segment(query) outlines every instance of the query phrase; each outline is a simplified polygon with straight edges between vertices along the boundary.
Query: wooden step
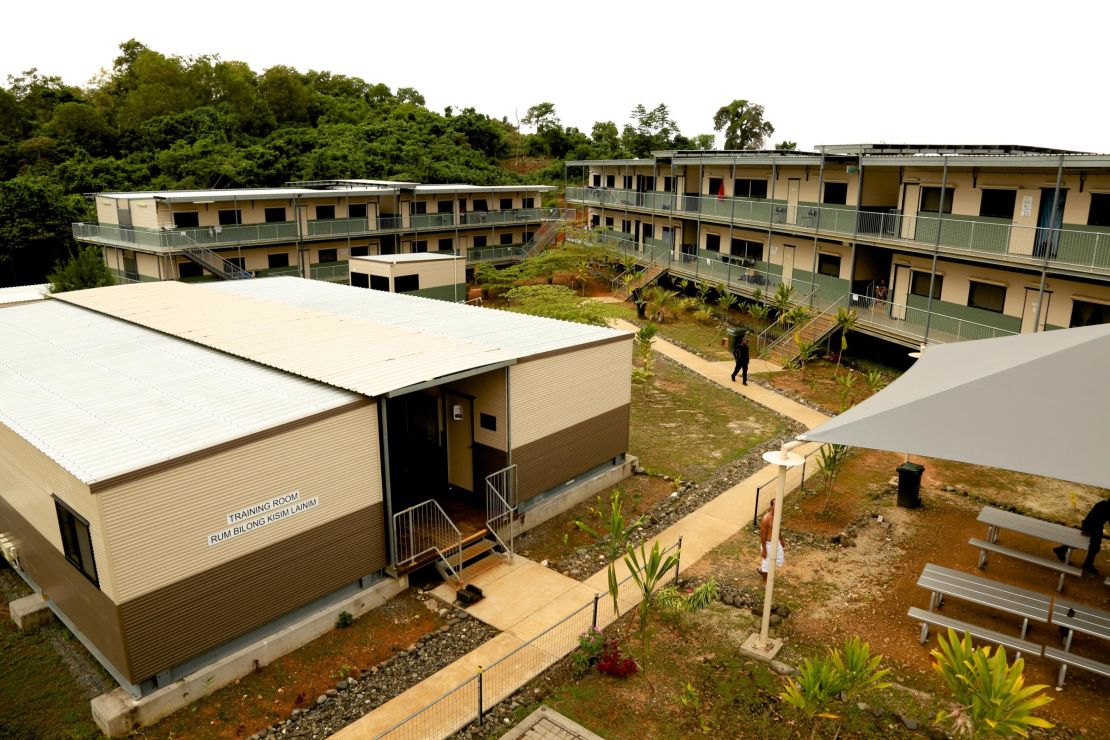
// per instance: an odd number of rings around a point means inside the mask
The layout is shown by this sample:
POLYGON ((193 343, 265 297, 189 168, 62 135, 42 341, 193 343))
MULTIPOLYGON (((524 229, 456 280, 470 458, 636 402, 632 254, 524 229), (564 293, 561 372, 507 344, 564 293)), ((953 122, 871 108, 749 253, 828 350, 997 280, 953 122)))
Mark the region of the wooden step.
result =
POLYGON ((468 547, 464 548, 458 561, 464 566, 469 562, 489 552, 495 547, 495 543, 488 539, 482 539, 468 547))
POLYGON ((472 582, 473 578, 499 565, 502 561, 498 558, 487 556, 468 565, 459 572, 459 581, 458 585, 461 587, 468 583, 472 582))

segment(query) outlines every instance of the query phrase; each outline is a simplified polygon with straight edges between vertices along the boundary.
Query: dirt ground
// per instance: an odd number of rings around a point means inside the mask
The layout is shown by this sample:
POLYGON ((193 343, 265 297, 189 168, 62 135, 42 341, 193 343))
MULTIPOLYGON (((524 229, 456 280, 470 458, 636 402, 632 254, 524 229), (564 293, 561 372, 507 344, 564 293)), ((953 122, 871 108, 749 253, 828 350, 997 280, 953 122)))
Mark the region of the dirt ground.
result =
MULTIPOLYGON (((909 510, 896 507, 893 488, 886 485, 903 457, 880 452, 857 452, 846 468, 825 512, 823 492, 794 493, 788 497, 783 520, 787 554, 775 595, 794 610, 779 632, 803 654, 838 644, 851 635, 859 635, 894 668, 894 681, 929 691, 944 693, 931 668, 930 650, 936 648, 935 629, 925 647, 917 641, 920 625, 907 617, 910 606, 928 607, 928 593, 915 584, 926 562, 975 573, 979 551, 966 544, 970 537, 985 537, 986 527, 975 520, 984 500, 1054 513, 1067 522, 1071 514, 1070 506, 1062 512, 1059 502, 1077 489, 1070 484, 986 469, 927 460, 921 509, 909 510), (855 546, 832 546, 828 537, 849 530, 855 546)), ((1052 736, 1110 737, 1109 679, 1069 668, 1065 690, 1055 691, 1057 663, 1026 655, 1026 684, 1046 684, 1054 701, 1039 713, 1059 726, 1052 736)), ((708 575, 747 588, 758 589, 756 534, 746 531, 696 565, 690 575, 708 575)), ((990 555, 983 576, 1053 595, 1056 573, 998 555, 990 555)), ((1017 635, 1022 623, 1016 618, 949 598, 943 608, 949 616, 1017 635)), ((1110 611, 1110 590, 1099 580, 1067 577, 1064 596, 1110 611)), ((999 541, 1009 546, 1050 557, 1050 543, 1003 531, 999 541)), ((1110 647, 1100 640, 1076 635, 1073 651, 1110 661, 1110 647)), ((1034 643, 1061 644, 1055 628, 1031 624, 1028 636, 1034 643)), ((1097 565, 1110 572, 1110 558, 1103 552, 1097 565)), ((1097 488, 1078 491, 1083 498, 1098 495, 1097 488)))

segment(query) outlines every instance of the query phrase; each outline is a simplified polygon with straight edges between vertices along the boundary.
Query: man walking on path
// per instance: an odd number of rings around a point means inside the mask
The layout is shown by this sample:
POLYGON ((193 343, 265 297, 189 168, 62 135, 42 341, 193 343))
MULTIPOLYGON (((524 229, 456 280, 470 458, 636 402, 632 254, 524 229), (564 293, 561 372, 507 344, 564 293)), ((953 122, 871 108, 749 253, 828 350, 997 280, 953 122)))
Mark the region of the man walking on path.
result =
POLYGON ((747 377, 750 355, 747 334, 744 334, 735 344, 733 348, 733 355, 736 363, 730 379, 734 382, 738 373, 742 373, 742 384, 747 386, 747 377))
MULTIPOLYGON (((772 535, 775 506, 775 499, 772 497, 769 508, 760 521, 761 564, 759 570, 765 585, 766 584, 769 565, 770 540, 772 535)), ((784 560, 784 551, 781 534, 776 549, 776 567, 782 567, 784 560)))
MULTIPOLYGON (((1080 530, 1089 536, 1090 542, 1085 561, 1082 566, 1083 572, 1099 578, 1100 574, 1095 565, 1095 559, 1100 551, 1104 527, 1110 520, 1110 499, 1103 499, 1095 504, 1088 513, 1081 524, 1080 530)), ((1067 547, 1062 545, 1054 549, 1057 558, 1064 562, 1067 552, 1067 547)))

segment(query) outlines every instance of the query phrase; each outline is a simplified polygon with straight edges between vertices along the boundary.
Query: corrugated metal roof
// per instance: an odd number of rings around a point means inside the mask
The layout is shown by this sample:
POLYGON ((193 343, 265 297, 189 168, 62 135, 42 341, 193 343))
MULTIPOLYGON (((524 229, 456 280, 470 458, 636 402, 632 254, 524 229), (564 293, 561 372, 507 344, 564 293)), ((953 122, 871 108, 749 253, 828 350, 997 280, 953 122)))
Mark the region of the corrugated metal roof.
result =
POLYGON ((283 370, 373 397, 445 376, 585 344, 631 336, 627 332, 429 299, 296 278, 271 279, 202 284, 167 282, 131 284, 62 294, 60 299, 283 370))
POLYGON ((463 184, 431 184, 427 185, 419 185, 413 189, 417 194, 424 193, 471 193, 494 192, 548 192, 557 190, 556 186, 544 185, 494 185, 486 186, 463 184))
POLYGON ((349 259, 362 261, 395 264, 399 263, 418 262, 445 261, 456 261, 465 262, 466 258, 443 254, 432 253, 409 253, 385 255, 355 256, 349 259))
POLYGON ((52 300, 0 310, 0 421, 87 485, 351 403, 359 397, 327 385, 305 380, 109 317, 52 300))
POLYGON ((106 192, 94 193, 95 196, 124 200, 134 200, 153 199, 173 203, 194 203, 286 199, 299 198, 303 199, 324 198, 328 199, 343 198, 353 195, 371 195, 396 194, 399 190, 368 186, 361 188, 351 188, 340 190, 329 189, 285 188, 174 191, 106 192))

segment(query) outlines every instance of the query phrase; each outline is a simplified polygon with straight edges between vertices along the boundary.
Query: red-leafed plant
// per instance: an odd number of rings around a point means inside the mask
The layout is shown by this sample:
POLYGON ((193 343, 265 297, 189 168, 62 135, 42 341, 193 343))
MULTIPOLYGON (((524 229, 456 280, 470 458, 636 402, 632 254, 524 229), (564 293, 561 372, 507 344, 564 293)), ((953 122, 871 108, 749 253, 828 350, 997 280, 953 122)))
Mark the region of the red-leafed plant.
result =
POLYGON ((621 654, 620 647, 616 640, 606 640, 600 659, 598 659, 597 667, 600 672, 620 678, 626 677, 635 673, 639 667, 634 659, 621 654))

